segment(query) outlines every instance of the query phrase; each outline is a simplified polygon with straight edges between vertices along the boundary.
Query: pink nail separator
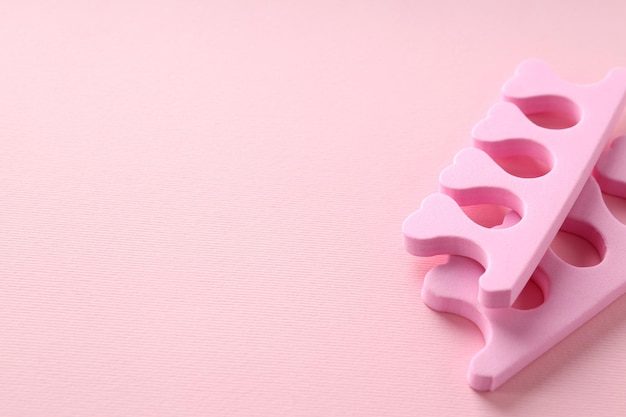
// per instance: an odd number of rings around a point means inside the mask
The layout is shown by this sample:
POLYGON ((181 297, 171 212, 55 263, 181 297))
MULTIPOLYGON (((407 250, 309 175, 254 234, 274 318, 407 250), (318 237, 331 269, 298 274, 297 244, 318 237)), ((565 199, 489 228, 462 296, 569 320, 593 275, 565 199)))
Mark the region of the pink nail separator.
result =
POLYGON ((505 102, 498 103, 491 108, 487 117, 475 126, 473 134, 475 148, 467 148, 458 153, 453 164, 440 175, 441 192, 427 197, 419 210, 408 217, 403 224, 404 244, 409 253, 420 256, 443 254, 461 255, 474 259, 486 269, 479 280, 478 301, 486 307, 498 308, 511 306, 530 278, 575 202, 608 140, 624 107, 626 94, 626 69, 614 69, 602 82, 589 85, 572 84, 557 77, 541 60, 527 60, 518 67, 515 77, 505 84, 503 90, 505 102), (458 206, 482 203, 508 206, 521 215, 521 220, 511 228, 489 229, 473 223, 458 206), (550 172, 539 178, 520 178, 507 173, 491 157, 525 155, 543 160, 551 165, 550 172), (563 129, 548 129, 535 125, 524 115, 556 110, 578 120, 574 126, 563 129))
POLYGON ((447 263, 434 268, 425 277, 422 296, 427 305, 436 310, 458 314, 476 323, 485 337, 485 347, 472 358, 468 376, 469 384, 476 390, 494 390, 531 362, 626 292, 626 258, 620 255, 626 250, 626 226, 615 219, 605 206, 600 190, 626 199, 626 137, 617 138, 608 150, 601 155, 594 171, 596 179, 588 177, 590 166, 600 152, 624 105, 625 85, 625 70, 614 70, 602 83, 586 86, 575 86, 553 79, 542 62, 528 61, 521 65, 516 78, 505 86, 505 94, 527 114, 554 109, 572 112, 574 101, 580 111, 580 120, 575 127, 554 131, 531 125, 513 105, 505 103, 494 106, 488 118, 476 126, 474 144, 485 151, 467 148, 457 155, 454 166, 441 173, 441 189, 445 194, 435 194, 427 198, 419 211, 409 216, 403 225, 407 250, 418 255, 453 254, 447 263), (560 229, 582 236, 595 246, 603 260, 593 267, 575 267, 561 260, 549 249, 550 237, 560 229), (552 170, 543 177, 530 179, 516 178, 504 172, 489 156, 529 155, 552 163, 552 170), (489 230, 477 225, 466 217, 457 204, 500 203, 512 208, 501 226, 489 230), (520 310, 509 306, 531 276, 544 294, 544 303, 532 310, 520 310), (570 197, 574 199, 571 210, 564 210, 570 197), (584 180, 579 194, 575 179, 584 180), (546 243, 544 252, 533 250, 546 243), (531 233, 541 235, 541 239, 532 239, 531 233), (537 254, 540 258, 536 266, 532 261, 537 254), (564 223, 557 220, 564 213, 564 223), (522 81, 531 86, 522 87, 522 81))

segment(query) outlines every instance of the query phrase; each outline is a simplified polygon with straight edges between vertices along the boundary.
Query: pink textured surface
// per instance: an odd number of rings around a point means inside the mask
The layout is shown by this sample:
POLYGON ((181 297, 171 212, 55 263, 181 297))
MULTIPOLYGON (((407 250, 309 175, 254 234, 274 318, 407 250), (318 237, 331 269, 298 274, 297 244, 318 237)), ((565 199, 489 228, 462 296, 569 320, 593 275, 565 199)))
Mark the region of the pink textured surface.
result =
POLYGON ((293 416, 538 415, 618 415, 626 406, 626 300, 621 299, 492 394, 471 391, 462 376, 470 358, 484 343, 478 331, 464 319, 431 312, 418 296, 429 262, 409 256, 402 248, 400 223, 426 195, 436 191, 438 174, 468 142, 472 127, 498 98, 500 87, 521 60, 532 56, 546 59, 559 75, 576 82, 599 81, 610 68, 626 65, 626 46, 621 35, 625 8, 620 1, 589 5, 582 2, 474 2, 328 2, 311 5, 280 2, 114 2, 4 2, 0 7, 0 272, 2 279, 0 310, 0 416, 141 415, 166 416, 293 416))

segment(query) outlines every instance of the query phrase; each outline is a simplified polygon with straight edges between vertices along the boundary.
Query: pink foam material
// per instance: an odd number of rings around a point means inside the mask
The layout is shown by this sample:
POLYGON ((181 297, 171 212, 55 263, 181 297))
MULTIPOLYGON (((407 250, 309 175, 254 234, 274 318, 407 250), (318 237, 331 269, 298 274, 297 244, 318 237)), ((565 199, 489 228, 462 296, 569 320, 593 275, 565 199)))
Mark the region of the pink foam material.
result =
MULTIPOLYGON (((589 267, 575 267, 563 261, 549 248, 533 274, 533 280, 542 290, 545 302, 531 310, 519 310, 515 308, 489 309, 479 303, 477 282, 483 271, 480 265, 468 258, 453 255, 446 264, 435 267, 426 276, 421 295, 427 305, 437 311, 454 313, 469 319, 479 327, 485 339, 485 346, 472 359, 467 377, 472 388, 483 391, 494 390, 535 359, 544 353, 619 297, 626 292, 626 258, 622 255, 626 249, 626 226, 615 219, 605 205, 597 182, 590 177, 561 229, 585 238, 595 246, 602 258, 599 264, 589 267)), ((516 214, 512 212, 504 222, 515 222, 516 214)), ((625 176, 621 187, 626 187, 625 176)))
POLYGON ((596 179, 605 193, 617 196, 622 198, 626 198, 626 187, 621 179, 626 178, 626 136, 620 136, 614 140, 609 151, 602 154, 594 170, 594 175, 596 179))
POLYGON ((487 117, 476 125, 473 131, 474 148, 464 149, 457 154, 453 165, 444 170, 440 177, 440 192, 427 197, 419 210, 410 215, 403 224, 404 244, 409 253, 420 256, 447 254, 466 256, 479 262, 485 270, 479 280, 478 301, 486 307, 499 308, 511 306, 529 280, 575 202, 607 142, 624 107, 626 94, 626 69, 615 69, 603 80, 594 84, 578 85, 560 79, 542 61, 528 60, 519 65, 515 75, 503 88, 504 100, 491 108, 487 117), (521 220, 512 227, 489 229, 476 224, 465 215, 460 206, 474 204, 496 204, 508 207, 521 215, 521 220), (546 174, 536 178, 520 178, 508 173, 491 159, 515 155, 529 156, 545 161, 552 169, 546 174), (572 121, 572 125, 556 129, 539 126, 526 117, 547 112, 572 121))

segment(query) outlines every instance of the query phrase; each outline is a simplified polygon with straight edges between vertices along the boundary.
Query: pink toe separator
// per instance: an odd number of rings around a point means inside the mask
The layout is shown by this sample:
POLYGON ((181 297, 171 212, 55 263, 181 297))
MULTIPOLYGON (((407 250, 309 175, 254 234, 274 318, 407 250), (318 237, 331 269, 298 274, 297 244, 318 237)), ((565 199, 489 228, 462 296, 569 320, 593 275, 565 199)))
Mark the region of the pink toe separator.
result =
POLYGON ((626 137, 617 138, 608 150, 602 151, 623 109, 626 92, 626 69, 614 70, 600 83, 589 85, 574 85, 558 79, 539 61, 526 61, 519 67, 516 76, 503 87, 507 102, 496 104, 474 130, 474 148, 467 148, 457 154, 454 164, 443 171, 440 178, 441 192, 427 197, 419 210, 408 217, 403 224, 405 248, 414 255, 452 254, 447 264, 435 267, 426 276, 422 292, 423 301, 434 310, 458 314, 476 323, 485 337, 485 346, 472 359, 468 373, 469 384, 476 390, 494 390, 531 362, 626 292, 626 260, 622 255, 626 250, 626 226, 615 219, 605 206, 600 190, 626 199, 626 137), (559 229, 583 236, 595 246, 603 259, 596 266, 582 268, 566 264, 548 246, 559 229), (551 163, 551 172, 536 178, 519 178, 507 173, 492 158, 516 155, 531 156, 551 163), (501 226, 490 229, 477 225, 464 214, 459 206, 481 203, 504 205, 512 209, 501 226), (564 129, 549 129, 532 124, 523 114, 558 111, 579 122, 564 129), (533 309, 520 310, 510 306, 531 278, 543 290, 544 302, 533 309))
POLYGON ((608 140, 625 105, 626 91, 626 69, 612 70, 602 82, 588 85, 578 85, 559 79, 542 61, 530 60, 519 65, 515 76, 503 87, 504 101, 492 107, 487 117, 475 126, 473 134, 475 148, 464 149, 456 156, 454 164, 443 171, 440 178, 441 193, 424 199, 421 209, 409 216, 403 224, 404 244, 409 253, 421 256, 448 254, 472 257, 486 269, 479 280, 478 301, 486 307, 499 308, 511 306, 530 278, 575 202, 608 140), (485 229, 469 220, 459 206, 480 203, 506 205, 521 215, 519 223, 509 228, 485 229), (524 155, 546 160, 552 165, 549 173, 537 178, 519 178, 508 173, 490 158, 502 156, 524 155), (544 128, 531 122, 525 114, 553 112, 574 120, 574 126, 561 129, 544 128))

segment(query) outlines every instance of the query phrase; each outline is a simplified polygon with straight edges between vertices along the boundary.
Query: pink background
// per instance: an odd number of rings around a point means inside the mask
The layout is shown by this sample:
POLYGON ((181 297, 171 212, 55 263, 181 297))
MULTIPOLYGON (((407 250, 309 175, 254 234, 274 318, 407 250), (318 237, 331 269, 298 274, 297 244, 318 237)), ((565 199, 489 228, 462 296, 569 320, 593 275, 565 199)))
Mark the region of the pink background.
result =
POLYGON ((377 416, 618 415, 626 408, 626 302, 623 298, 494 393, 476 394, 464 382, 469 359, 483 344, 478 330, 463 318, 431 312, 418 296, 429 262, 406 254, 401 245, 400 222, 437 188, 438 174, 469 141, 471 128, 499 98, 499 89, 523 58, 544 58, 565 78, 581 82, 599 81, 611 67, 626 66, 625 6, 623 2, 543 1, 498 2, 414 1, 243 2, 163 1, 41 2, 4 0, 0 6, 0 323, 0 416, 377 416))

